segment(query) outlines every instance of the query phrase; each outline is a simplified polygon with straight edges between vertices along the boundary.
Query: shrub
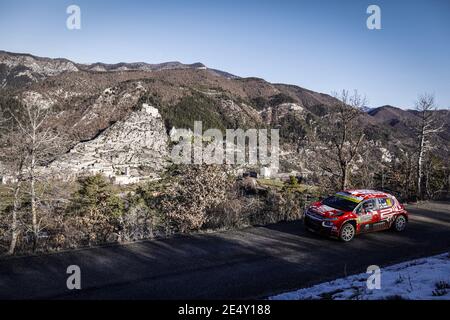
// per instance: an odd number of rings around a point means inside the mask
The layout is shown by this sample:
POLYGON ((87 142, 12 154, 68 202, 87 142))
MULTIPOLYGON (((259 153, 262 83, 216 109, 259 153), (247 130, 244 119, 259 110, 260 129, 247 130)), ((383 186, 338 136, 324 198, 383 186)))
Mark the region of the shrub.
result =
POLYGON ((115 241, 118 239, 119 223, 119 219, 124 212, 124 205, 123 200, 113 193, 111 185, 104 176, 97 174, 98 175, 81 178, 79 181, 80 185, 79 190, 73 195, 72 204, 69 208, 68 219, 67 223, 65 224, 68 229, 64 234, 68 234, 71 242, 80 243, 83 245, 89 245, 98 243, 115 241))
POLYGON ((155 221, 155 217, 153 213, 142 198, 134 197, 130 201, 129 206, 124 214, 119 218, 120 228, 120 241, 133 241, 152 238, 154 237, 155 221))
POLYGON ((289 179, 289 184, 292 186, 296 186, 298 185, 298 181, 297 177, 294 176, 290 176, 289 179))
POLYGON ((203 226, 204 228, 209 229, 235 228, 240 227, 245 224, 245 219, 243 211, 244 208, 243 203, 240 199, 234 198, 236 199, 231 199, 224 202, 221 207, 209 210, 207 213, 207 218, 203 226))
POLYGON ((162 194, 156 196, 155 200, 159 209, 169 221, 171 230, 175 232, 186 232, 198 230, 203 226, 207 220, 207 212, 213 209, 227 199, 227 193, 231 185, 231 180, 222 166, 212 165, 191 165, 180 167, 176 176, 171 177, 171 183, 166 188, 162 194))

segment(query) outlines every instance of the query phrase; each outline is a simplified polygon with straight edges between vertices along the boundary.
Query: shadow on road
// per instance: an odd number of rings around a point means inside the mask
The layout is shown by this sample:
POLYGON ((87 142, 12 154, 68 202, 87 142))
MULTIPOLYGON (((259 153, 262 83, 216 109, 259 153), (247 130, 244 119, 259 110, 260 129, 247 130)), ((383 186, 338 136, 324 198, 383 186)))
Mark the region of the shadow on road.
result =
POLYGON ((440 204, 433 208, 411 208, 411 220, 407 230, 401 234, 389 231, 358 236, 352 243, 344 243, 316 235, 305 230, 300 221, 289 222, 229 232, 183 236, 157 241, 146 241, 126 245, 87 249, 35 257, 28 257, 0 260, 0 299, 29 298, 90 299, 228 299, 262 297, 365 271, 368 266, 373 264, 381 266, 415 258, 439 253, 450 249, 450 229, 447 224, 450 214, 449 206, 440 204), (69 265, 79 265, 82 273, 82 290, 75 292, 66 289, 66 270, 69 265))

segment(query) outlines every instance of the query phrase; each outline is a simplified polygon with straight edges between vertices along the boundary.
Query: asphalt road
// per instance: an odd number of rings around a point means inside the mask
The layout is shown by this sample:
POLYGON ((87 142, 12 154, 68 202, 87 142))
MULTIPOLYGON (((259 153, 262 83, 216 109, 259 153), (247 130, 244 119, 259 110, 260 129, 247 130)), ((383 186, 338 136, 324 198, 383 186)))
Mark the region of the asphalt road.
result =
POLYGON ((348 244, 315 235, 305 231, 300 221, 244 229, 237 231, 177 237, 158 241, 147 241, 126 245, 95 248, 40 256, 0 259, 0 299, 48 298, 57 299, 232 299, 263 298, 270 295, 365 271, 368 265, 383 266, 411 259, 450 251, 450 203, 433 202, 407 208, 411 215, 407 230, 399 234, 389 231, 360 235, 348 244), (69 291, 66 286, 68 265, 78 265, 81 269, 81 290, 69 291))

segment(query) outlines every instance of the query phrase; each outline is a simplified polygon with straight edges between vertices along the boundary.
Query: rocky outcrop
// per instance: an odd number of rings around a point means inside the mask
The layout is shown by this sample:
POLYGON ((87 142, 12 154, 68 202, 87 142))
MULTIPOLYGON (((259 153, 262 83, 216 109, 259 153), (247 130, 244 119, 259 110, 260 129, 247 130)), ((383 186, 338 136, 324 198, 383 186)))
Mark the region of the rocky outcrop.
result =
POLYGON ((144 103, 139 110, 135 110, 123 120, 117 122, 98 135, 95 139, 77 144, 67 153, 50 164, 49 169, 56 173, 71 176, 75 176, 85 173, 92 174, 101 173, 113 179, 118 183, 123 184, 136 182, 143 179, 151 179, 158 178, 158 174, 164 169, 168 156, 168 138, 164 124, 158 109, 144 103))

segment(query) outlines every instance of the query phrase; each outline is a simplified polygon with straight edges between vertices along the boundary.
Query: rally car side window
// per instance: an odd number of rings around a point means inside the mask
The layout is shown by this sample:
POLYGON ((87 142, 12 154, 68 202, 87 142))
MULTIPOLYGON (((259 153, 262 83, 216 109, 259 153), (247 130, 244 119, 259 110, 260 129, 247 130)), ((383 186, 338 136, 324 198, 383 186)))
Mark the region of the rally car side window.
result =
POLYGON ((378 204, 381 210, 382 209, 388 208, 392 207, 393 203, 393 200, 390 198, 379 198, 378 200, 378 204))
POLYGON ((370 199, 361 203, 356 210, 356 214, 360 215, 363 214, 367 214, 377 210, 377 204, 375 200, 374 199, 370 199))

